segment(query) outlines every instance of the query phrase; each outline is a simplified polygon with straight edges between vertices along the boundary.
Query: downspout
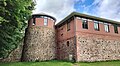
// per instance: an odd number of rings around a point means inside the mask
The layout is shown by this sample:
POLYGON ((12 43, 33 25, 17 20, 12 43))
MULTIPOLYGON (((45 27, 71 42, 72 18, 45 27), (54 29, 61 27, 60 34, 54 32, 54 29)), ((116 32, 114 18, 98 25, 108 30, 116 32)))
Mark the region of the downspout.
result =
POLYGON ((75 53, 74 52, 75 56, 74 55, 75 59, 75 62, 77 62, 77 42, 76 37, 77 39, 76 32, 76 21, 75 16, 73 16, 74 18, 74 41, 75 49, 74 47, 75 53))

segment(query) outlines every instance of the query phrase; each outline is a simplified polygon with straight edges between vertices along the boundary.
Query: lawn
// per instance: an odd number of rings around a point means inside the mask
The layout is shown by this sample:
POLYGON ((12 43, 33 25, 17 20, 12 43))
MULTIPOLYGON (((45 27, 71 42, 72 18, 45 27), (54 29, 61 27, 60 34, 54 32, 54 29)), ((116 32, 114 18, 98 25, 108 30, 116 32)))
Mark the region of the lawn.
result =
POLYGON ((88 62, 90 63, 83 62, 75 63, 63 61, 52 60, 52 61, 38 62, 19 62, 5 63, 0 63, 0 66, 120 66, 120 61, 116 61, 102 62, 94 62, 92 63, 88 62))

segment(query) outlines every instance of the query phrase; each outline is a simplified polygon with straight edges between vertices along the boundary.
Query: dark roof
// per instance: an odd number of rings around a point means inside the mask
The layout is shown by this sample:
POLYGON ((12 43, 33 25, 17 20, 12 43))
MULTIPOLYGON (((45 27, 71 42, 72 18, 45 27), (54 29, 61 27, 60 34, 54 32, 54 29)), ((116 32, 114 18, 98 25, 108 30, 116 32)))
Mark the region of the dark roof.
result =
POLYGON ((53 17, 47 14, 43 13, 38 13, 40 14, 34 14, 31 16, 46 16, 52 18, 54 20, 55 20, 56 23, 56 18, 53 17))
POLYGON ((120 22, 115 21, 107 19, 102 18, 89 15, 76 12, 73 12, 65 18, 63 20, 56 24, 56 26, 58 26, 64 23, 65 22, 67 22, 65 21, 74 16, 76 16, 82 17, 95 20, 102 21, 108 23, 116 24, 120 25, 120 22))

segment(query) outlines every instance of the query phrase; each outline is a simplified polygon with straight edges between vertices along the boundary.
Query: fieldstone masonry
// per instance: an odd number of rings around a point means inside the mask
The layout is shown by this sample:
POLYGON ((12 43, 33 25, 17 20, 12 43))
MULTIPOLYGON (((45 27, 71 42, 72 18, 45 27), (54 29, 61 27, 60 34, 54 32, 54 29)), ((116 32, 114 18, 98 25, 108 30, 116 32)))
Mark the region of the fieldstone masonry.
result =
POLYGON ((78 48, 78 60, 76 61, 88 61, 86 62, 100 61, 115 60, 120 60, 120 37, 114 36, 106 36, 100 35, 90 34, 86 33, 88 34, 82 34, 81 32, 81 34, 77 36, 78 48))
POLYGON ((23 52, 22 61, 41 61, 55 59, 56 44, 55 43, 55 30, 50 28, 44 27, 45 26, 42 27, 38 26, 40 27, 34 26, 36 27, 29 27, 27 30, 25 41, 23 52))
POLYGON ((75 41, 74 37, 72 38, 71 38, 67 40, 61 41, 63 42, 58 42, 57 47, 58 47, 58 51, 56 52, 58 52, 57 57, 58 55, 58 59, 63 60, 69 60, 69 56, 72 55, 73 57, 73 61, 75 58, 75 49, 76 45, 75 47, 75 43, 74 39, 75 41), (69 45, 67 45, 67 41, 69 41, 69 45))
POLYGON ((0 62, 16 62, 21 61, 22 51, 24 42, 23 44, 23 40, 22 40, 16 49, 15 49, 9 54, 7 58, 1 59, 0 58, 0 62))

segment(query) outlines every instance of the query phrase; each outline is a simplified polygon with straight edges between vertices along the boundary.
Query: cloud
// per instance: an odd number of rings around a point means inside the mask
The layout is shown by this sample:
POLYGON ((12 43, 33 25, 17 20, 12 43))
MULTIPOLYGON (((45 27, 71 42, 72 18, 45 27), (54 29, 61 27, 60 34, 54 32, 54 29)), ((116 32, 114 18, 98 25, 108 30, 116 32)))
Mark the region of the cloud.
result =
POLYGON ((77 11, 77 12, 81 12, 85 14, 94 15, 94 11, 93 13, 94 9, 94 6, 91 4, 93 4, 93 0, 92 1, 86 0, 79 0, 75 3, 77 4, 75 7, 77 11))
POLYGON ((92 5, 96 6, 94 10, 95 12, 96 10, 96 15, 98 15, 98 16, 110 19, 117 21, 120 21, 120 0, 95 0, 92 5))
POLYGON ((54 17, 57 19, 57 23, 58 22, 64 18, 72 12, 75 11, 81 12, 80 11, 83 13, 96 16, 105 18, 114 20, 119 21, 120 21, 120 0, 94 0, 93 3, 91 3, 88 5, 85 4, 90 1, 86 0, 36 0, 37 5, 34 7, 37 8, 33 11, 34 15, 36 13, 45 13, 54 17), (77 6, 76 4, 77 2, 77 6))
MULTIPOLYGON (((82 8, 83 12, 81 13, 83 13, 96 16, 105 18, 117 21, 120 21, 120 0, 94 0, 91 4, 87 5, 85 4, 90 1, 84 0, 83 1, 81 0, 82 1, 80 2, 80 0, 78 0, 80 3, 78 3, 79 5, 78 6, 82 8)), ((76 9, 79 11, 79 8, 76 9)))
MULTIPOLYGON (((37 8, 33 11, 34 15, 36 13, 42 13, 40 12, 48 14, 56 18, 58 23, 60 20, 64 18, 72 12, 75 11, 74 6, 74 4, 75 0, 36 0, 36 4, 38 4, 34 7, 37 8)), ((76 1, 77 1, 78 0, 76 0, 76 1)))

